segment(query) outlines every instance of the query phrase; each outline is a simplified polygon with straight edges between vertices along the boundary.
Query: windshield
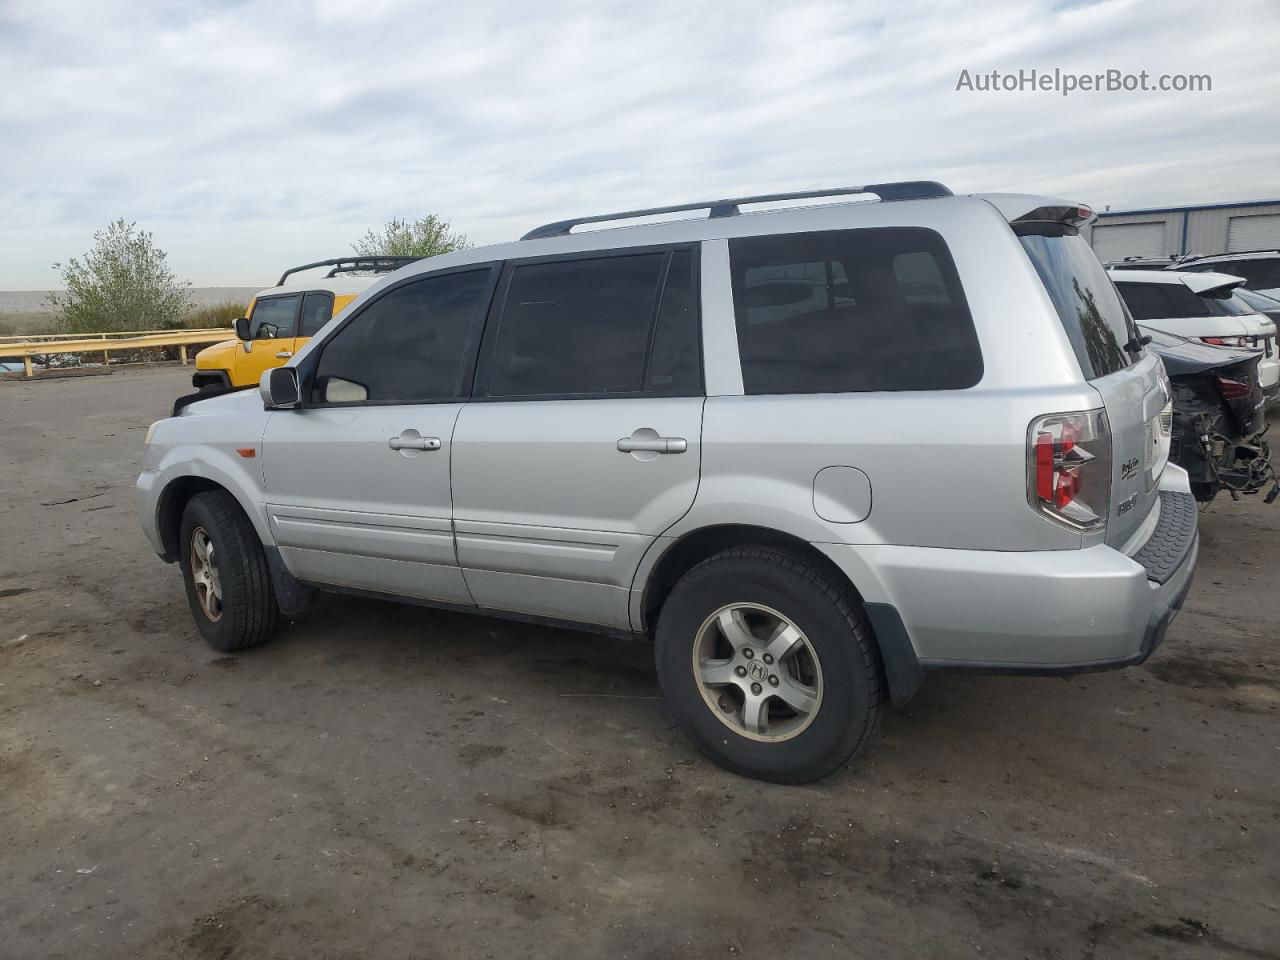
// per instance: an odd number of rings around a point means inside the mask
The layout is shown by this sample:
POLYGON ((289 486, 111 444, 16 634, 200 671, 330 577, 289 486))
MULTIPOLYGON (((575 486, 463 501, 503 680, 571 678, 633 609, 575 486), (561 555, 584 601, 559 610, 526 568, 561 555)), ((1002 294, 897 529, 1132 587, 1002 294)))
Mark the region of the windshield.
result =
POLYGON ((1138 336, 1137 329, 1114 285, 1091 248, 1074 227, 1058 223, 1037 222, 1014 225, 1014 229, 1056 308, 1085 377, 1092 380, 1131 366, 1141 354, 1128 352, 1123 348, 1138 336))
POLYGON ((1235 295, 1255 310, 1266 312, 1280 312, 1280 301, 1267 295, 1241 287, 1234 291, 1235 295))

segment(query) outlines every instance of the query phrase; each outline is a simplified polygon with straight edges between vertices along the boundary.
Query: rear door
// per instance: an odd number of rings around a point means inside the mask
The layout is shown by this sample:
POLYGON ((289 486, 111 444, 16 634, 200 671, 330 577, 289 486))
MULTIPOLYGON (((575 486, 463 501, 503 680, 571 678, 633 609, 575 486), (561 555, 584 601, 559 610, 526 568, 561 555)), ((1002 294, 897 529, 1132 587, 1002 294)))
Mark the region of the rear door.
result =
POLYGON ((334 315, 335 296, 329 291, 312 291, 305 294, 295 336, 291 350, 293 354, 301 349, 334 315))
POLYGON ((507 266, 486 328, 474 400, 462 410, 454 435, 453 466, 454 515, 458 557, 472 595, 480 606, 628 628, 628 597, 632 578, 645 549, 691 507, 698 485, 703 397, 698 329, 697 252, 691 247, 612 252, 515 262, 507 266))
POLYGON ((262 442, 268 518, 286 564, 297 577, 312 582, 457 603, 471 603, 457 563, 451 527, 451 437, 469 387, 479 329, 496 280, 496 267, 481 265, 409 279, 389 289, 354 315, 300 363, 306 396, 303 408, 272 413, 262 442))
POLYGON ((1111 493, 1105 542, 1115 547, 1125 544, 1148 516, 1159 497, 1158 483, 1168 457, 1169 435, 1161 413, 1172 398, 1160 358, 1138 345, 1139 331, 1114 285, 1092 250, 1072 225, 1041 222, 1012 224, 1058 312, 1086 379, 1099 393, 1112 436, 1111 493))

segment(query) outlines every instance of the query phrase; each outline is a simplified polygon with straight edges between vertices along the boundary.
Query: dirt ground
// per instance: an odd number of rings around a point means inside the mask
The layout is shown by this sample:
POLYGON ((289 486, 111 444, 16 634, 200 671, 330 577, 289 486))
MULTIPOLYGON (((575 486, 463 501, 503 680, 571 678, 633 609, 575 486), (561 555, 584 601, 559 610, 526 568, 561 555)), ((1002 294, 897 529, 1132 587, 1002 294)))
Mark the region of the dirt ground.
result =
POLYGON ((1280 947, 1280 504, 1219 501, 1202 518, 1201 566, 1188 603, 1161 650, 1143 668, 1068 679, 932 676, 907 708, 891 713, 865 762, 813 786, 789 789, 741 779, 710 766, 679 733, 659 698, 648 644, 363 600, 331 598, 266 647, 232 658, 206 648, 191 625, 178 570, 152 555, 136 524, 132 487, 146 427, 185 389, 190 369, 160 368, 75 380, 0 385, 0 958, 868 957, 1277 958, 1280 947))

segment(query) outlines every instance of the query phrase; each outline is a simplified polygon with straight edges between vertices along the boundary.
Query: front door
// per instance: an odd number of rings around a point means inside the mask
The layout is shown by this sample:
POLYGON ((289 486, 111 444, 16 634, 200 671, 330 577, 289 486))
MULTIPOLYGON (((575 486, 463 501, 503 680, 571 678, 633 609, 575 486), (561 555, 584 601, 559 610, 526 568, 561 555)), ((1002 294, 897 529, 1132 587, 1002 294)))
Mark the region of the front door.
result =
POLYGON ((252 339, 240 343, 233 374, 233 384, 237 386, 257 385, 266 370, 284 365, 293 354, 298 313, 303 298, 300 293, 288 294, 257 298, 249 312, 250 327, 252 339))
POLYGON ((450 475, 453 433, 469 379, 479 327, 492 290, 493 268, 483 266, 403 281, 361 309, 299 362, 305 400, 303 409, 276 412, 269 418, 262 446, 268 514, 281 555, 293 575, 310 582, 455 603, 471 602, 457 563, 452 538, 450 475))
POLYGON ((695 250, 675 248, 517 262, 507 268, 486 330, 475 400, 462 409, 455 432, 452 462, 458 557, 472 595, 480 606, 627 628, 629 591, 634 573, 647 547, 691 507, 698 486, 703 398, 699 349, 695 250))

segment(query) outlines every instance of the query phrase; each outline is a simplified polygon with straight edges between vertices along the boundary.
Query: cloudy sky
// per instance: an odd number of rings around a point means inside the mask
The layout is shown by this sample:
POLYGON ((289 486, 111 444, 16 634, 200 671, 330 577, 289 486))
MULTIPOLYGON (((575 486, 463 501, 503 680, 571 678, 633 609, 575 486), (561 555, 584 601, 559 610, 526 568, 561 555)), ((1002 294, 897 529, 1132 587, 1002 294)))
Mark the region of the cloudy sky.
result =
POLYGON ((508 239, 541 222, 577 214, 732 194, 899 179, 939 179, 956 191, 1011 190, 1064 194, 1100 208, 1251 199, 1280 196, 1280 5, 1272 0, 955 3, 896 0, 839 3, 737 2, 428 2, 416 0, 0 0, 0 207, 8 220, 0 242, 0 290, 55 286, 52 263, 87 249, 94 230, 122 216, 152 231, 179 275, 198 285, 265 285, 286 265, 347 253, 354 238, 391 217, 439 213, 480 244, 508 239), (1056 69, 1212 75, 1210 93, 985 93, 955 90, 961 71, 1056 69))

